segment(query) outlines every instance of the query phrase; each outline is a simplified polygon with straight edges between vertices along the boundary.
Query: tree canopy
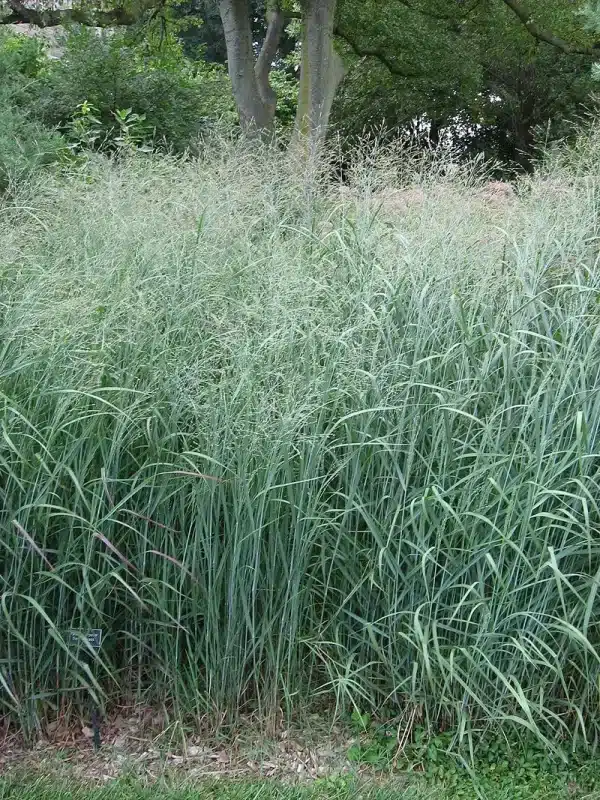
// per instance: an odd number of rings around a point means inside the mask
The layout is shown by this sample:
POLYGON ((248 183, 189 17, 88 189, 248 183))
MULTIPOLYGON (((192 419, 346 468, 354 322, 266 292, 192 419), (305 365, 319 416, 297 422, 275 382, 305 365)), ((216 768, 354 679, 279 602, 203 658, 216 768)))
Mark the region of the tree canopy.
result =
POLYGON ((386 2, 378 19, 369 3, 358 5, 347 1, 345 23, 350 31, 357 31, 346 45, 347 59, 369 43, 377 55, 367 58, 356 57, 340 90, 333 118, 336 127, 356 134, 383 120, 390 129, 416 128, 436 142, 444 130, 458 138, 469 152, 484 151, 526 166, 530 163, 536 127, 551 125, 548 135, 559 136, 566 132, 565 120, 584 105, 593 86, 590 65, 593 37, 586 33, 574 9, 557 0, 536 3, 536 19, 543 19, 555 38, 577 44, 577 52, 565 53, 563 48, 534 37, 509 5, 502 2, 443 3, 423 0, 386 2))

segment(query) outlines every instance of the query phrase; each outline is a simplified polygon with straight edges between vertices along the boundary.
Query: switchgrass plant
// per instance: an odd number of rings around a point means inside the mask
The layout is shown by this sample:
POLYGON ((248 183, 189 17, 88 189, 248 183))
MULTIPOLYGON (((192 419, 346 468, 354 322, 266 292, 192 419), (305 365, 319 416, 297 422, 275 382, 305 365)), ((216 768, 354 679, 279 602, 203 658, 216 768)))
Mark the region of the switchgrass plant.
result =
POLYGON ((598 236, 599 137, 593 132, 580 141, 578 159, 559 152, 540 175, 519 186, 519 199, 498 210, 480 200, 473 171, 422 164, 390 149, 358 158, 350 200, 282 158, 225 142, 191 163, 155 157, 92 161, 68 176, 42 178, 5 202, 0 214, 0 501, 0 709, 28 731, 72 703, 122 701, 162 705, 178 720, 234 722, 241 709, 260 718, 321 703, 339 712, 385 709, 397 718, 401 746, 416 725, 456 731, 453 746, 475 747, 485 732, 510 730, 557 748, 595 744, 599 728, 598 586, 600 581, 599 494, 600 358, 598 236), (375 200, 382 179, 426 187, 422 201, 400 213, 375 200), (101 650, 70 643, 69 631, 104 630, 101 650))

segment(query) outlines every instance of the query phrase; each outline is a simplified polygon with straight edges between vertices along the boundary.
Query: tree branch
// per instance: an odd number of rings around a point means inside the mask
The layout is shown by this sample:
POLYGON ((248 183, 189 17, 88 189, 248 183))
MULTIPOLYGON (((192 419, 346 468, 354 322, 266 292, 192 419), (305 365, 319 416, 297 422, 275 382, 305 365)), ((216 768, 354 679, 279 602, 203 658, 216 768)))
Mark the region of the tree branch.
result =
MULTIPOLYGON (((42 28, 61 26, 70 23, 76 23, 90 27, 107 27, 128 26, 137 23, 143 14, 143 9, 134 13, 118 6, 109 10, 91 10, 80 7, 76 7, 68 9, 46 9, 27 6, 20 0, 6 0, 6 5, 10 10, 9 14, 0 18, 0 25, 13 24, 29 24, 42 28)), ((149 2, 147 8, 152 7, 149 2)))
POLYGON ((502 0, 513 12, 532 36, 538 40, 549 44, 566 54, 578 54, 598 58, 598 50, 590 47, 584 47, 572 44, 554 35, 548 31, 540 27, 536 22, 533 13, 527 7, 517 0, 502 0))
POLYGON ((391 74, 403 77, 411 78, 422 77, 423 73, 408 70, 396 64, 392 61, 379 48, 365 48, 359 45, 347 32, 336 26, 334 29, 334 35, 343 40, 357 56, 374 58, 387 68, 391 74))

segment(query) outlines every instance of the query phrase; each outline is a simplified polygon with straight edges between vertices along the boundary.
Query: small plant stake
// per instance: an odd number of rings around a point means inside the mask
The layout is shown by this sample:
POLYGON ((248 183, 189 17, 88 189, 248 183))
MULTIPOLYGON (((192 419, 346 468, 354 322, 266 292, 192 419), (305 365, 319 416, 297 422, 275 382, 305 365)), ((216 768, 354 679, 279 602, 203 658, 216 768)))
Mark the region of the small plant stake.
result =
MULTIPOLYGON (((102 629, 92 629, 86 632, 77 631, 73 630, 69 631, 69 644, 79 646, 83 640, 87 640, 87 645, 95 651, 99 651, 102 643, 102 629)), ((92 712, 91 716, 94 748, 97 752, 101 747, 100 726, 100 710, 95 702, 92 707, 92 712)))

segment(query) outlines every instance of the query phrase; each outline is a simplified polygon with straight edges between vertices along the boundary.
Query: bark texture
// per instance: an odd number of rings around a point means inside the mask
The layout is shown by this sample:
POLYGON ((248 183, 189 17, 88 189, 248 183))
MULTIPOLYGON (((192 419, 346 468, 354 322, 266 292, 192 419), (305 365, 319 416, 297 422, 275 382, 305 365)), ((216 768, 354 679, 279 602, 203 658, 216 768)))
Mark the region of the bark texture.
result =
POLYGON ((335 93, 344 73, 342 59, 334 49, 333 40, 336 0, 305 0, 303 4, 303 26, 301 71, 298 106, 296 122, 296 139, 303 139, 311 150, 317 148, 324 138, 335 93))
MULTIPOLYGON (((229 74, 242 128, 249 135, 261 134, 272 130, 275 106, 275 99, 268 81, 268 76, 272 59, 267 61, 267 55, 255 63, 249 5, 248 0, 219 0, 219 9, 223 25, 227 51, 229 74)), ((279 38, 275 39, 276 27, 269 25, 270 32, 265 41, 268 50, 274 54, 279 46, 279 38)))

